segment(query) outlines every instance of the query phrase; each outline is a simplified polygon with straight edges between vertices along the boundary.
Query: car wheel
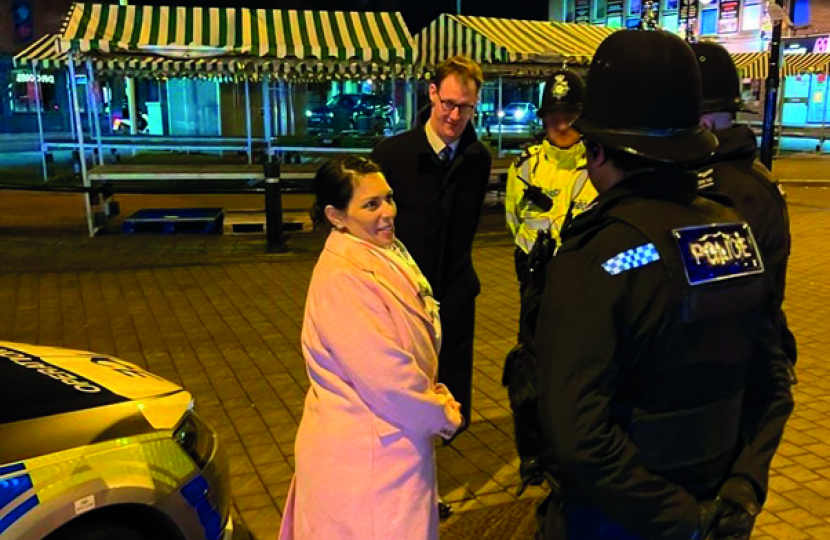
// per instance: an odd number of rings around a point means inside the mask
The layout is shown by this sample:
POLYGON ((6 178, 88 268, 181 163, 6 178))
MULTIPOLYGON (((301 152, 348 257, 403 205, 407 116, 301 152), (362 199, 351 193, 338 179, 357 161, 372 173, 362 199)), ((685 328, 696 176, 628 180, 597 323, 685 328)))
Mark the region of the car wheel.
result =
POLYGON ((57 531, 52 535, 48 536, 46 540, 166 540, 171 538, 160 531, 151 534, 145 528, 127 523, 120 523, 106 519, 101 520, 86 520, 76 523, 71 523, 57 531))

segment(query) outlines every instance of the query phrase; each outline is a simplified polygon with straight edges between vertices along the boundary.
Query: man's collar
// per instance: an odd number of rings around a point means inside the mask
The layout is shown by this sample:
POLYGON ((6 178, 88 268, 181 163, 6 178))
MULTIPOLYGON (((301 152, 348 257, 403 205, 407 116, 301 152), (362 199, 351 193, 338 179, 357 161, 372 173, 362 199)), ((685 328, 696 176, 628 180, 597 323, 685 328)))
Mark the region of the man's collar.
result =
POLYGON ((447 145, 452 149, 452 156, 455 156, 460 141, 460 137, 448 145, 439 137, 432 124, 431 118, 426 122, 424 127, 427 139, 434 152, 438 155, 447 145))

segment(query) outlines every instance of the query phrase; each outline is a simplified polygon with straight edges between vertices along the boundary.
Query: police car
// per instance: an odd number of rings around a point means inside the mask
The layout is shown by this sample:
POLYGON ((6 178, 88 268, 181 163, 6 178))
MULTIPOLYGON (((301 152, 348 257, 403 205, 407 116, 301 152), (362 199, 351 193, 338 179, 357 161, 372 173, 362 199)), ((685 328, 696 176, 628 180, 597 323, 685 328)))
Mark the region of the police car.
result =
POLYGON ((232 537, 234 527, 230 518, 230 493, 227 461, 217 442, 217 433, 192 410, 192 396, 180 387, 121 359, 86 352, 0 342, 0 537, 4 540, 225 540, 232 537))

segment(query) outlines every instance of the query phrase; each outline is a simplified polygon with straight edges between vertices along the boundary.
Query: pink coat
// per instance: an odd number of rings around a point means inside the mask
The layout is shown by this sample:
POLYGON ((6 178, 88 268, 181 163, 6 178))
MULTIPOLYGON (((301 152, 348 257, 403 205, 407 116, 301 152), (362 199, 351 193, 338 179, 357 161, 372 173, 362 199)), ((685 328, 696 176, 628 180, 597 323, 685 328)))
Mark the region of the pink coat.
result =
POLYGON ((315 268, 309 290, 302 333, 302 346, 311 383, 296 441, 296 467, 280 530, 280 540, 433 540, 438 539, 437 488, 434 441, 436 435, 452 436, 461 422, 448 390, 436 382, 438 345, 433 324, 418 293, 418 286, 404 273, 397 271, 377 249, 347 237, 344 233, 332 232, 315 268))

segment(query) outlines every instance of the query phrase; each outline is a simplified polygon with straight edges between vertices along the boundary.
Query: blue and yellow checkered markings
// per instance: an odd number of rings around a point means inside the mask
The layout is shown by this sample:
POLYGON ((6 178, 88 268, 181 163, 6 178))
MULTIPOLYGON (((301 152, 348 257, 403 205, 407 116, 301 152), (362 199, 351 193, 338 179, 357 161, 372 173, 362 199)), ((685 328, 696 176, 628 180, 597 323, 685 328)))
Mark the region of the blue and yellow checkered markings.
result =
POLYGON ((39 504, 38 496, 34 493, 27 497, 27 494, 33 491, 33 485, 31 477, 26 471, 25 464, 19 463, 0 467, 0 536, 24 515, 39 504))
POLYGON ((181 489, 182 497, 196 510, 200 523, 204 530, 207 540, 217 540, 222 536, 224 528, 221 515, 211 500, 210 495, 210 486, 203 476, 198 475, 184 485, 181 489))
POLYGON ((660 260, 660 256, 654 244, 648 243, 622 252, 607 260, 602 266, 605 271, 612 275, 617 275, 627 271, 647 265, 660 260))

